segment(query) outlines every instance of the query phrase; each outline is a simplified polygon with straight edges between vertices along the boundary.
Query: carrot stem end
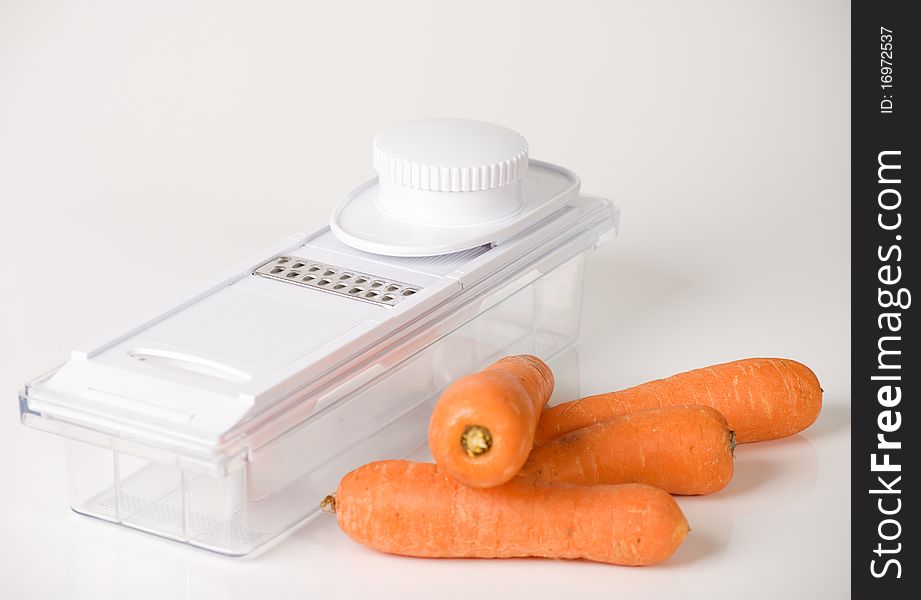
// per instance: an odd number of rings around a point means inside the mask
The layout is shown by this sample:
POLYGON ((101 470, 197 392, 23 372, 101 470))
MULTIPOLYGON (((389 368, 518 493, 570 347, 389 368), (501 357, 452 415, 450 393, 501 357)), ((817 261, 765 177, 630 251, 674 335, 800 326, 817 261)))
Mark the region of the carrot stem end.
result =
POLYGON ((336 513, 336 499, 335 494, 329 494, 322 500, 320 504, 320 508, 323 512, 332 513, 336 513))
POLYGON ((472 425, 465 428, 460 440, 461 446, 468 457, 473 458, 479 456, 488 452, 491 448, 493 441, 491 433, 487 428, 477 425, 472 425))

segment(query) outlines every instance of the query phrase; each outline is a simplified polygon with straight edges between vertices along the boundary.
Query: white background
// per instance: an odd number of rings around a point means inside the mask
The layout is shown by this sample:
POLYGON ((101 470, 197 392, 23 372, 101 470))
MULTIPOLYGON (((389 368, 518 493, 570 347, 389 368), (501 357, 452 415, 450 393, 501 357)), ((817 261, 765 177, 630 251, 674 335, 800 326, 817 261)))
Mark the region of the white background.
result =
POLYGON ((846 596, 849 584, 849 19, 847 2, 453 2, 54 2, 0 1, 0 384, 0 589, 10 598, 82 598, 489 597, 834 598, 846 596), (662 566, 639 569, 547 560, 461 561, 394 558, 359 547, 339 532, 331 518, 321 519, 253 560, 226 559, 74 515, 66 508, 64 441, 20 426, 15 397, 20 384, 62 361, 72 348, 329 212, 336 199, 370 176, 370 138, 379 127, 414 117, 461 116, 503 123, 526 134, 534 156, 570 167, 582 175, 584 191, 613 198, 622 209, 621 237, 590 257, 577 370, 582 393, 600 392, 724 360, 756 355, 789 356, 812 366, 825 387, 825 409, 816 426, 788 440, 738 448, 735 481, 713 497, 679 499, 694 529, 686 543, 662 566))

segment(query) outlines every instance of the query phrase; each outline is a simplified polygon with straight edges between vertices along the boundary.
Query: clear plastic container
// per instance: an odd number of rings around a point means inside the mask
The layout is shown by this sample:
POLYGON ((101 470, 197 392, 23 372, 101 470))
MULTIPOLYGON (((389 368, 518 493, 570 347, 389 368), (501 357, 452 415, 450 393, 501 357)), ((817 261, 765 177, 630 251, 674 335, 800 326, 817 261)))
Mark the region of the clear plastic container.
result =
POLYGON ((340 245, 324 226, 293 236, 155 313, 75 353, 69 362, 28 384, 19 395, 24 424, 71 438, 68 463, 70 504, 79 513, 227 555, 246 555, 318 512, 319 502, 348 471, 371 460, 404 456, 424 444, 430 411, 441 390, 451 381, 507 354, 528 353, 550 360, 578 337, 585 255, 610 236, 618 214, 608 201, 574 194, 563 208, 506 242, 446 256, 416 259, 376 256, 340 245), (349 298, 346 289, 337 294, 258 275, 284 258, 289 266, 306 257, 340 275, 411 291, 394 306, 349 298), (278 320, 291 322, 291 329, 274 329, 278 320), (297 321, 303 310, 314 320, 297 321), (278 340, 263 348, 263 339, 278 340))

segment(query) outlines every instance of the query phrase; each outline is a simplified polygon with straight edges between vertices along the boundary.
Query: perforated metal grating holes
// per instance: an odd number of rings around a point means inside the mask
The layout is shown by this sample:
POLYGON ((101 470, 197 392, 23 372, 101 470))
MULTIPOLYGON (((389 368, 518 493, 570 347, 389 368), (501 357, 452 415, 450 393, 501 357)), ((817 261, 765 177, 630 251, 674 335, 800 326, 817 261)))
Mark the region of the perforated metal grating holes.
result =
POLYGON ((258 267, 253 274, 355 299, 383 306, 393 306, 400 301, 417 293, 420 288, 408 284, 296 256, 280 256, 258 267))

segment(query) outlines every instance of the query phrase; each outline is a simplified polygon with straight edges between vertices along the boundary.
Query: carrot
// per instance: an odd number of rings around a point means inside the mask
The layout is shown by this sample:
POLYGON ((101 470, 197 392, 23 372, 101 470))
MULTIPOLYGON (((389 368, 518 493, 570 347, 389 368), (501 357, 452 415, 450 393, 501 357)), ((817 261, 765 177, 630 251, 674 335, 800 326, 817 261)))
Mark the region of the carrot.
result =
POLYGON ((544 482, 518 477, 503 485, 486 489, 470 488, 458 483, 436 464, 392 460, 370 463, 349 473, 341 481, 335 496, 327 496, 322 506, 337 513, 338 526, 355 541, 382 552, 417 557, 474 557, 481 558, 536 557, 577 559, 633 566, 653 564, 668 558, 683 541, 689 529, 685 518, 674 499, 662 490, 642 484, 585 486, 544 482))
POLYGON ((488 487, 505 483, 517 474, 530 452, 540 412, 553 391, 553 376, 549 367, 538 358, 526 355, 506 357, 479 372, 458 379, 445 390, 434 407, 428 434, 430 448, 436 462, 458 481, 472 487, 488 487))
POLYGON ((686 404, 702 404, 716 409, 725 416, 739 443, 755 442, 785 437, 803 430, 814 422, 821 408, 823 392, 815 375, 809 368, 793 360, 772 358, 751 358, 690 371, 620 391, 596 395, 561 404, 544 411, 535 436, 535 443, 540 444, 570 431, 624 414, 648 408, 686 404))
POLYGON ((676 406, 650 409, 621 416, 564 434, 534 449, 519 475, 536 479, 587 485, 627 483, 643 483, 655 486, 674 494, 693 495, 713 493, 723 488, 731 479, 733 472, 733 436, 724 417, 717 410, 704 406, 676 406))

